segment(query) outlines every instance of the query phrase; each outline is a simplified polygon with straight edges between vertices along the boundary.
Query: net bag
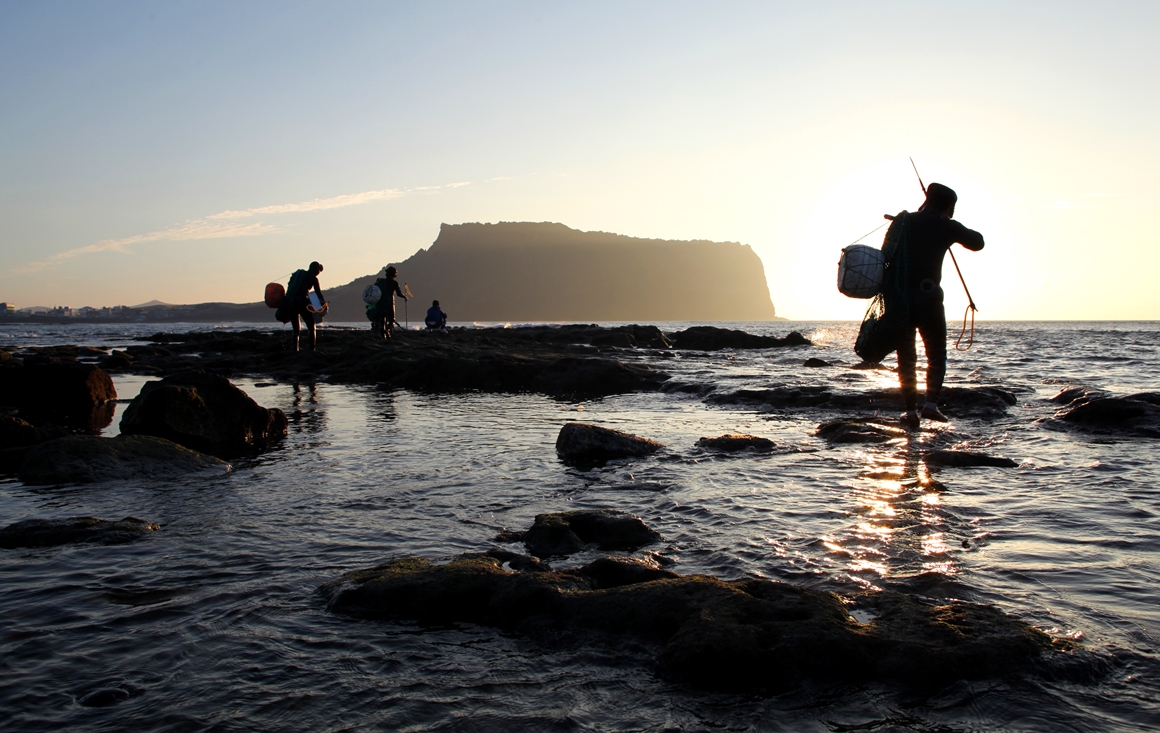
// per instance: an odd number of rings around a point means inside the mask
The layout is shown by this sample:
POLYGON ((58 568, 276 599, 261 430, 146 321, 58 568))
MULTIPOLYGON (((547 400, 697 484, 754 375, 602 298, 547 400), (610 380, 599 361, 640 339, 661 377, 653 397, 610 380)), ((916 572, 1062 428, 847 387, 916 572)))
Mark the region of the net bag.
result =
POLYGON ((373 284, 369 285, 363 290, 362 295, 363 302, 368 305, 373 305, 379 303, 382 297, 382 289, 376 285, 373 284))
POLYGON ((881 293, 874 296, 868 307, 860 328, 854 348, 856 354, 866 363, 879 363, 888 355, 897 350, 907 334, 908 314, 904 308, 887 308, 887 300, 881 293))
POLYGON ((872 298, 882 290, 885 266, 885 258, 881 250, 862 244, 855 244, 844 247, 838 265, 837 287, 841 293, 851 298, 872 298))

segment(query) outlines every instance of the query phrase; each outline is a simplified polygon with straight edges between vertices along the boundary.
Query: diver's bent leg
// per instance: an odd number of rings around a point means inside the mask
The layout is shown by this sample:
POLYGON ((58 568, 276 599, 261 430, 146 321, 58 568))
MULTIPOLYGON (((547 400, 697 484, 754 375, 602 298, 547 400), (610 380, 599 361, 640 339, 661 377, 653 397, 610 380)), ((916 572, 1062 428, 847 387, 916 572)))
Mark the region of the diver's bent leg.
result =
POLYGON ((299 349, 300 328, 299 317, 297 313, 295 313, 291 320, 293 331, 293 351, 298 353, 299 349))

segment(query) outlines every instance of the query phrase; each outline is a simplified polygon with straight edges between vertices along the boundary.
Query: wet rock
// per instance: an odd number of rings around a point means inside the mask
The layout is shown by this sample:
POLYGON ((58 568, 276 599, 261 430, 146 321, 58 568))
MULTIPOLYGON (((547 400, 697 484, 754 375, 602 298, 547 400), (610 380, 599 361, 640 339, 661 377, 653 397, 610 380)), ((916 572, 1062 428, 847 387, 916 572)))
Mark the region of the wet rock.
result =
POLYGON ((658 327, 651 325, 641 325, 634 324, 614 328, 613 331, 627 333, 630 337, 633 346, 639 348, 668 349, 672 347, 671 342, 658 327))
POLYGON ((84 696, 78 701, 82 706, 89 707, 107 707, 129 699, 131 695, 130 691, 122 688, 114 688, 110 687, 97 690, 84 696))
MULTIPOLYGON (((840 391, 826 386, 812 385, 778 386, 755 390, 740 390, 729 393, 716 393, 706 398, 707 404, 746 405, 771 409, 790 409, 813 408, 826 410, 863 412, 884 411, 888 412, 901 411, 904 403, 899 388, 840 391)), ((1017 404, 1017 399, 1011 392, 990 386, 969 388, 949 387, 944 389, 938 401, 940 408, 951 418, 970 418, 995 419, 1006 414, 1008 407, 1017 404)))
POLYGON ((111 422, 117 396, 113 383, 108 373, 96 366, 52 357, 30 358, 21 365, 0 370, 0 404, 19 408, 22 416, 29 417, 35 422, 50 421, 76 428, 95 431, 102 429, 111 422))
POLYGON ((842 601, 828 593, 761 579, 726 581, 707 576, 682 576, 603 568, 524 573, 509 572, 494 558, 466 556, 442 565, 411 557, 347 574, 319 588, 332 612, 368 619, 411 619, 430 624, 470 622, 528 634, 537 638, 576 641, 618 635, 660 645, 656 671, 665 679, 714 690, 778 692, 800 685, 898 681, 928 688, 957 680, 1002 676, 1026 668, 1047 651, 1068 646, 991 607, 962 603, 926 603, 890 590, 857 598, 858 605, 872 607, 877 615, 864 625, 851 618, 842 601), (619 580, 638 581, 612 587, 600 584, 619 580))
POLYGON ((110 354, 101 359, 100 365, 103 369, 110 370, 122 370, 132 365, 134 359, 127 352, 119 350, 113 350, 110 354))
POLYGON ((661 539, 660 534, 651 529, 636 515, 616 510, 576 510, 559 513, 537 515, 532 527, 524 533, 507 532, 497 537, 497 541, 510 542, 522 541, 530 554, 540 558, 573 554, 592 544, 602 550, 633 550, 661 539))
POLYGON ((93 517, 71 517, 66 519, 29 519, 11 524, 0 530, 0 548, 8 549, 55 546, 74 543, 119 544, 135 541, 161 528, 157 525, 134 517, 127 517, 121 520, 104 520, 93 517))
POLYGON ((771 451, 775 446, 774 442, 766 438, 744 434, 728 434, 716 437, 703 437, 697 440, 695 445, 698 447, 726 452, 740 451, 750 449, 758 451, 771 451))
POLYGON ((716 385, 699 383, 693 383, 669 381, 661 387, 661 391, 665 393, 692 394, 700 396, 706 395, 712 392, 716 389, 716 385))
POLYGON ((1066 424, 1099 433, 1144 437, 1160 437, 1160 393, 1149 392, 1120 397, 1101 397, 1089 396, 1085 399, 1074 400, 1066 408, 1056 415, 1056 419, 1066 424))
POLYGON ((766 406, 776 408, 819 407, 828 404, 835 394, 829 387, 813 386, 787 386, 758 390, 740 390, 733 392, 710 395, 706 400, 709 404, 766 406))
POLYGON ((949 417, 994 419, 1006 415, 1009 407, 1017 405, 1018 400, 1012 392, 997 387, 983 386, 970 388, 958 387, 944 387, 938 401, 939 406, 949 417))
POLYGON ((1063 389, 1049 400, 1061 404, 1069 404, 1078 401, 1086 402, 1096 397, 1102 397, 1111 396, 1103 390, 1095 390, 1080 386, 1070 386, 1063 389))
POLYGON ((638 559, 612 556, 607 556, 596 560, 579 569, 578 573, 589 580, 593 589, 613 588, 665 579, 681 577, 676 573, 658 568, 638 559))
POLYGON ((809 346, 813 344, 797 332, 792 332, 783 338, 761 336, 734 329, 727 329, 709 326, 694 326, 679 332, 673 333, 668 336, 674 348, 691 350, 712 351, 728 348, 741 349, 756 349, 795 346, 809 346))
POLYGON ((899 426, 885 424, 878 418, 861 418, 830 421, 819 426, 814 434, 832 443, 882 443, 901 438, 907 436, 907 431, 899 426))
POLYGON ((581 462, 604 461, 619 458, 644 456, 655 452, 664 447, 661 443, 620 431, 584 423, 571 422, 563 425, 556 442, 556 451, 564 461, 581 462))
POLYGON ((538 558, 497 548, 492 548, 483 555, 494 559, 516 571, 523 572, 543 572, 550 571, 550 567, 538 558))
POLYGON ((86 435, 74 435, 48 441, 23 449, 16 470, 17 477, 26 484, 39 485, 74 483, 89 483, 113 480, 171 478, 214 467, 223 469, 229 467, 219 459, 190 450, 167 440, 155 437, 121 435, 111 438, 86 435))
POLYGON ((587 398, 638 391, 656 390, 669 376, 645 365, 627 364, 607 359, 595 358, 565 357, 547 365, 539 371, 531 381, 530 385, 534 390, 555 396, 587 398))
POLYGON ((40 430, 24 420, 13 416, 0 416, 0 446, 7 448, 13 448, 33 445, 40 442, 44 439, 40 430))
POLYGON ((936 450, 927 453, 922 457, 923 462, 930 466, 953 467, 1000 467, 1009 468, 1019 466, 1016 462, 1007 458, 997 457, 977 452, 949 450, 936 450))
POLYGON ((243 455, 286 435, 288 423, 281 409, 263 407, 223 377, 191 369, 155 382, 146 383, 125 411, 121 421, 121 433, 127 435, 148 435, 163 438, 198 451, 222 457, 243 455))
POLYGON ((802 365, 808 368, 818 368, 830 366, 830 362, 817 358, 808 358, 802 365))

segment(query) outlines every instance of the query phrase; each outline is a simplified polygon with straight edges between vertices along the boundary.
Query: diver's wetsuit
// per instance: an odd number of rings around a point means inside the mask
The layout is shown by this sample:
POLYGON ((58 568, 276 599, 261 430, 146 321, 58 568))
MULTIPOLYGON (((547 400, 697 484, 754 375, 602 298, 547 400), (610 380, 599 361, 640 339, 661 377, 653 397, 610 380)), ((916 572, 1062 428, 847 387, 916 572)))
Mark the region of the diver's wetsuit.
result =
POLYGON ((958 243, 975 252, 984 247, 983 236, 955 221, 930 211, 920 211, 906 215, 907 237, 907 291, 909 295, 910 325, 898 349, 898 367, 900 383, 908 412, 918 408, 915 330, 921 335, 926 350, 928 365, 927 380, 927 401, 936 402, 946 373, 947 358, 946 339, 946 322, 941 284, 943 258, 952 244, 958 243))
POLYGON ((289 303, 291 324, 293 328, 295 349, 297 352, 300 330, 299 317, 306 326, 310 335, 311 348, 315 347, 316 339, 314 315, 309 309, 309 295, 311 288, 318 292, 320 301, 325 302, 317 276, 308 270, 300 270, 295 272, 291 282, 292 287, 288 291, 285 297, 289 303))
POLYGON ((372 323, 372 330, 381 338, 391 338, 395 318, 395 294, 404 297, 396 278, 377 278, 374 284, 380 288, 381 294, 380 301, 368 309, 368 315, 372 323))

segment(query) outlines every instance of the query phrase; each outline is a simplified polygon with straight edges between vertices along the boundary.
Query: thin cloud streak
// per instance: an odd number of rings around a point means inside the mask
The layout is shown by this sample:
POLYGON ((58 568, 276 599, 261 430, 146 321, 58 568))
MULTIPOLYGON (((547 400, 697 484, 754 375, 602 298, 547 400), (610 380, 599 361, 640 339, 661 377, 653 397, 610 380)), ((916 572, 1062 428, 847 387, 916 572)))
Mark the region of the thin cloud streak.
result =
POLYGON ((180 241, 257 236, 283 231, 274 225, 261 222, 242 224, 235 220, 259 216, 317 212, 398 198, 416 191, 427 191, 464 186, 471 182, 457 182, 443 186, 416 187, 409 189, 383 189, 316 199, 297 203, 265 206, 242 210, 229 210, 153 232, 117 239, 106 240, 54 254, 47 259, 15 268, 12 272, 24 274, 38 272, 78 256, 109 251, 130 254, 129 245, 159 241, 180 241))
MULTIPOLYGON (((299 213, 320 211, 362 204, 374 201, 393 199, 406 195, 407 190, 386 189, 345 195, 293 204, 274 205, 238 211, 226 211, 206 217, 207 220, 236 219, 271 214, 299 213)), ((450 184, 454 186, 464 184, 450 184)))

